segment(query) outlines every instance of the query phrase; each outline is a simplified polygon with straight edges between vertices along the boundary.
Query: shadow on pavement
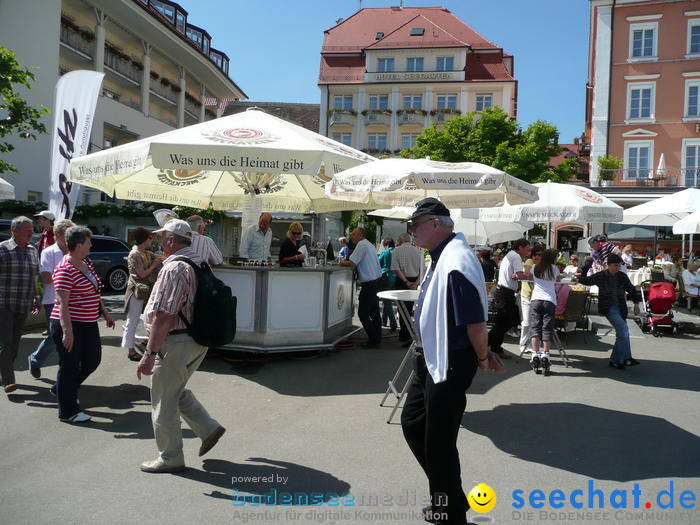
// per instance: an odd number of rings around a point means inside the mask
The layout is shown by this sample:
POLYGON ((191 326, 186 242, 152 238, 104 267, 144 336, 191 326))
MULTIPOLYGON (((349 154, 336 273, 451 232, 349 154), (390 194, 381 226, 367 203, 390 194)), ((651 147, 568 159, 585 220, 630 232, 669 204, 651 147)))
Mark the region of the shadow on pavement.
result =
POLYGON ((576 403, 501 404, 492 410, 466 413, 462 424, 467 430, 487 437, 501 450, 517 458, 586 476, 594 479, 624 482, 643 479, 689 477, 700 477, 700 437, 686 431, 661 418, 599 408, 576 403))
POLYGON ((609 359, 606 355, 604 359, 595 359, 587 358, 572 362, 572 368, 589 374, 584 374, 574 371, 569 372, 563 367, 552 368, 552 374, 559 376, 569 376, 573 378, 590 377, 605 377, 628 384, 687 391, 700 391, 700 367, 684 363, 652 360, 641 360, 639 366, 628 367, 624 370, 610 369, 608 363, 609 359))
MULTIPOLYGON (((394 376, 407 350, 400 347, 396 341, 376 349, 358 349, 327 353, 316 358, 295 360, 280 355, 242 356, 236 362, 230 363, 223 359, 209 357, 200 365, 200 370, 220 374, 233 374, 266 387, 284 395, 305 397, 370 394, 382 395, 386 390, 389 382, 394 376)), ((504 374, 478 374, 469 392, 473 393, 484 393, 497 384, 530 369, 527 362, 516 364, 517 359, 506 361, 508 372, 504 374)), ((412 360, 409 360, 398 383, 399 391, 412 369, 412 360)))
MULTIPOLYGON (((258 463, 256 464, 240 463, 217 459, 208 459, 203 461, 203 470, 189 468, 178 476, 220 488, 204 495, 215 498, 232 500, 233 490, 237 491, 237 502, 241 505, 245 504, 284 505, 284 501, 280 497, 280 493, 294 494, 299 493, 309 496, 313 493, 318 493, 317 499, 321 498, 326 503, 333 495, 341 497, 349 492, 350 484, 335 477, 328 473, 293 463, 263 458, 250 458, 246 461, 258 463), (263 476, 268 480, 262 481, 263 476)), ((295 498, 294 505, 308 505, 308 503, 295 498)))

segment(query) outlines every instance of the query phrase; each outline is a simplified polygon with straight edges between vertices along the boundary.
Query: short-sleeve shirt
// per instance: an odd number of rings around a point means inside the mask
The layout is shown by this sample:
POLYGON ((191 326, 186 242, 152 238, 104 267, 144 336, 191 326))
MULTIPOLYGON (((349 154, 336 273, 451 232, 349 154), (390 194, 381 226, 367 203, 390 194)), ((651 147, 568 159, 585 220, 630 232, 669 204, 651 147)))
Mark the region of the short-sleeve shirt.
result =
POLYGON ((407 242, 405 242, 393 250, 391 262, 391 269, 395 271, 399 270, 408 278, 415 279, 421 275, 423 267, 423 254, 420 249, 407 242))
MULTIPOLYGON (((63 259, 64 258, 64 254, 56 242, 41 252, 40 260, 40 272, 53 274, 54 270, 63 259)), ((54 285, 43 283, 43 291, 42 304, 46 305, 55 303, 55 294, 54 285)))
POLYGON ((381 269, 376 251, 373 245, 366 239, 362 239, 356 246, 349 259, 356 265, 360 281, 364 282, 373 281, 381 277, 381 269))
POLYGON ((223 257, 221 252, 212 239, 206 236, 201 235, 197 232, 192 231, 192 237, 191 248, 205 261, 210 265, 220 265, 223 261, 223 257))
POLYGON ((301 247, 301 243, 294 244, 294 242, 288 238, 281 244, 278 257, 281 266, 288 267, 301 267, 303 263, 301 260, 295 260, 284 263, 280 262, 285 258, 295 256, 300 254, 299 248, 301 247))
POLYGON ((19 313, 25 313, 31 310, 36 288, 36 281, 39 270, 39 258, 36 248, 30 245, 23 247, 18 246, 12 238, 0 243, 0 308, 19 313))
POLYGON ((156 312, 161 311, 178 316, 170 331, 186 329, 186 326, 177 314, 181 312, 188 321, 192 320, 194 309, 194 301, 198 283, 195 271, 187 262, 173 260, 177 257, 182 256, 189 258, 196 264, 200 264, 203 260, 189 247, 185 247, 166 258, 159 273, 144 311, 145 324, 148 331, 154 320, 156 312))
POLYGON ((534 282, 534 288, 531 297, 531 301, 542 300, 550 302, 556 305, 557 304, 555 284, 556 279, 560 274, 559 269, 554 265, 552 265, 552 279, 546 279, 538 277, 534 274, 534 268, 532 269, 534 282))
POLYGON ((266 259, 270 257, 270 250, 272 238, 272 230, 269 226, 265 234, 261 231, 258 224, 253 224, 244 230, 240 243, 240 248, 239 253, 240 257, 251 259, 266 259))
POLYGON ((499 270, 498 285, 500 286, 509 288, 514 291, 517 291, 518 285, 518 281, 512 278, 513 273, 523 272, 524 268, 522 260, 519 254, 511 249, 506 255, 501 262, 499 270))
MULTIPOLYGON (((99 319, 100 299, 100 293, 102 286, 100 279, 90 259, 85 259, 90 276, 84 274, 65 257, 56 267, 53 274, 54 287, 56 292, 63 291, 69 292, 69 301, 68 305, 71 321, 80 322, 94 322, 99 319)), ((60 319, 60 306, 56 303, 51 314, 51 319, 60 319)))
MULTIPOLYGON (((467 325, 480 323, 485 321, 481 300, 477 290, 474 286, 464 275, 457 271, 451 271, 448 277, 447 305, 448 349, 453 350, 473 348, 466 329, 467 325)), ((454 237, 454 233, 431 252, 431 265, 421 285, 421 293, 414 314, 414 325, 417 333, 420 337, 420 317, 422 313, 424 296, 432 279, 434 270, 440 255, 447 244, 454 237)))
MULTIPOLYGON (((521 291, 520 289, 521 298, 526 298, 524 299, 530 300, 532 293, 533 288, 532 283, 524 281, 521 284, 521 291)), ((531 258, 524 262, 524 266, 529 266, 532 273, 534 262, 531 258)))

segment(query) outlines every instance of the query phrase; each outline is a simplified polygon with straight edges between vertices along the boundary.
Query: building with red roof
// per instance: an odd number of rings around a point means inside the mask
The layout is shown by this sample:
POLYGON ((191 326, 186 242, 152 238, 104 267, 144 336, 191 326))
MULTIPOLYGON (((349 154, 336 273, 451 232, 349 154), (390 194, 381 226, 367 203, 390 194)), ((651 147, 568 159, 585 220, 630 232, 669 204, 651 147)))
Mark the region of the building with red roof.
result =
POLYGON ((318 85, 321 90, 320 132, 343 143, 375 154, 396 152, 415 145, 416 138, 425 127, 442 124, 450 117, 499 105, 515 119, 517 108, 517 82, 514 77, 513 56, 485 38, 443 7, 364 8, 324 32, 318 85))

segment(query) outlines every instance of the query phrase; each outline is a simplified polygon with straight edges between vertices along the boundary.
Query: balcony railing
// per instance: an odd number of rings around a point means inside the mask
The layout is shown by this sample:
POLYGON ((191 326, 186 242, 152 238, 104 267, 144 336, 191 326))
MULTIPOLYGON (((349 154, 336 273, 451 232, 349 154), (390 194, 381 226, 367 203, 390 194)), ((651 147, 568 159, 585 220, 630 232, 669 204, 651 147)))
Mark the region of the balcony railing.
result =
POLYGON ((608 170, 600 170, 598 178, 600 185, 605 186, 628 187, 632 186, 641 187, 693 187, 700 188, 700 167, 696 168, 665 168, 660 170, 651 168, 608 170))
POLYGON ((135 83, 140 85, 142 74, 142 70, 136 67, 133 62, 125 59, 111 48, 106 45, 104 56, 104 65, 122 75, 135 83))
POLYGON ((417 112, 408 112, 404 110, 399 110, 398 121, 399 125, 423 125, 425 121, 425 117, 422 111, 418 110, 417 112))
POLYGON ((198 120, 199 120, 199 118, 201 106, 197 106, 194 102, 186 98, 185 101, 185 110, 189 112, 192 116, 198 120))
POLYGON ((94 37, 90 39, 87 32, 84 34, 62 23, 60 33, 60 41, 69 47, 91 58, 93 57, 94 51, 94 37))
POLYGON ((370 109, 365 113, 363 112, 365 118, 365 122, 367 125, 376 124, 389 125, 391 122, 391 111, 389 110, 384 111, 380 112, 374 111, 370 109))
POLYGON ((329 125, 351 124, 355 123, 356 111, 354 110, 330 110, 329 125))
POLYGON ((164 98, 173 104, 177 104, 177 99, 176 95, 171 88, 170 85, 165 85, 160 82, 161 81, 151 80, 150 85, 150 89, 153 93, 158 95, 164 98))

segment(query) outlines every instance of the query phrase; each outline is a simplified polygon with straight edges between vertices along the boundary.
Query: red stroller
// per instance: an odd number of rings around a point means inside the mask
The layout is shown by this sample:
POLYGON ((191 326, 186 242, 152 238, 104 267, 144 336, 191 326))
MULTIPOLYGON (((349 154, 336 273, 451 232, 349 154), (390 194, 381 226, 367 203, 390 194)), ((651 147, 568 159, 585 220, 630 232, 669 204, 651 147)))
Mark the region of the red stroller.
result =
POLYGON ((644 310, 643 317, 640 322, 642 331, 646 333, 650 333, 659 338, 662 334, 659 328, 670 329, 671 335, 677 327, 677 323, 673 321, 673 314, 672 307, 676 300, 676 292, 675 287, 672 283, 664 281, 663 282, 643 281, 640 286, 643 306, 644 310))

